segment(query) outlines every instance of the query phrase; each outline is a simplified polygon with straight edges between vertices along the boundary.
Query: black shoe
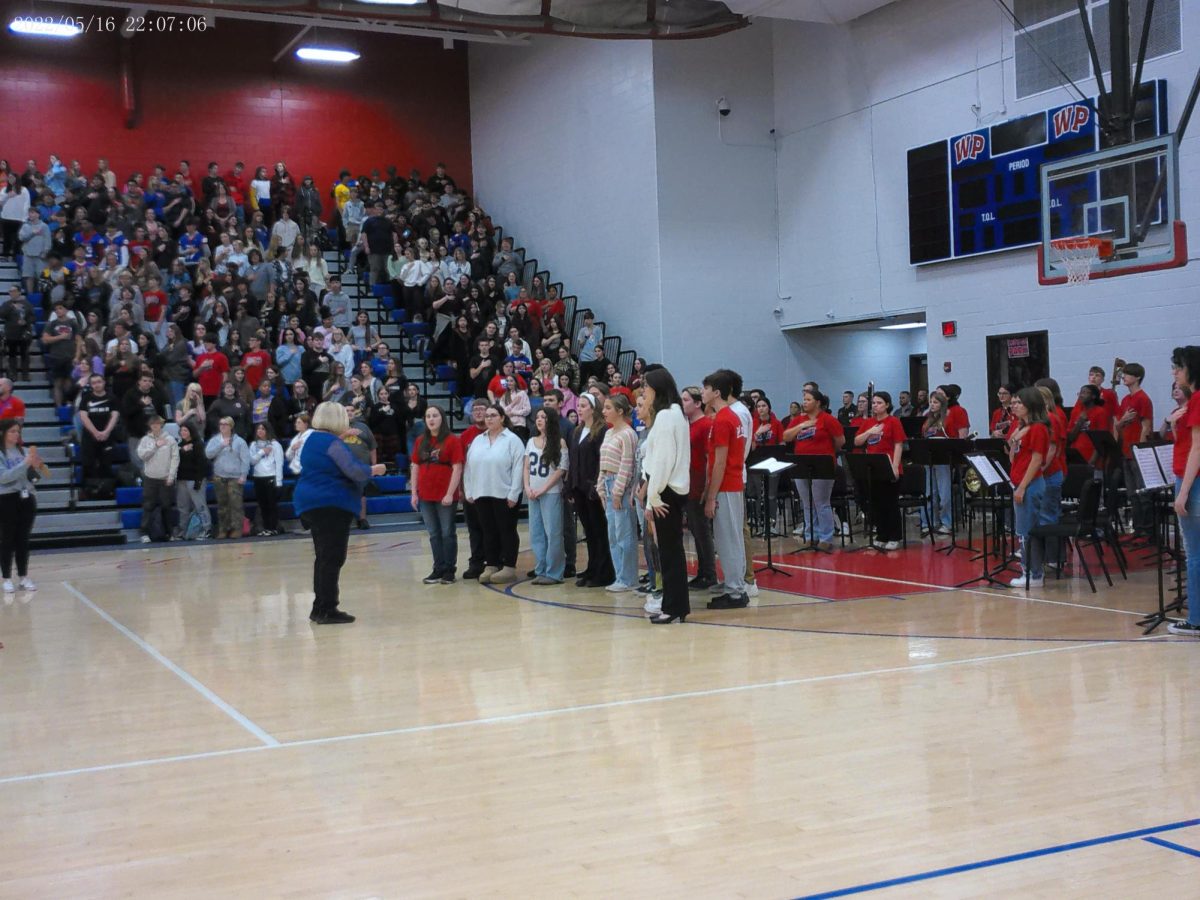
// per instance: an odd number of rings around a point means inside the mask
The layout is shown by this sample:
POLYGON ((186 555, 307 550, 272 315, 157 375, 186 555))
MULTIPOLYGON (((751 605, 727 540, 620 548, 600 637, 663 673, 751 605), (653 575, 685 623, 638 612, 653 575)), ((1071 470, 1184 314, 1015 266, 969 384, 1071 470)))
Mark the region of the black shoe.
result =
POLYGON ((689 580, 688 585, 689 589, 698 590, 706 590, 716 584, 715 580, 707 576, 699 575, 689 580))
POLYGON ((572 565, 567 565, 564 570, 564 579, 574 578, 577 574, 576 567, 572 565))
POLYGON ((642 585, 648 584, 649 580, 649 572, 641 575, 638 579, 638 583, 642 585))
POLYGON ((455 583, 456 579, 453 571, 447 571, 442 574, 440 580, 440 584, 446 585, 455 583))
POLYGON ((584 588, 591 587, 592 585, 591 581, 586 577, 582 577, 577 579, 575 583, 575 587, 584 588))
POLYGON ((347 624, 355 621, 355 616, 341 611, 335 611, 332 613, 320 616, 315 615, 310 615, 310 620, 316 624, 347 624))
POLYGON ((686 622, 687 614, 677 615, 673 616, 665 614, 661 614, 649 618, 649 622, 654 625, 661 625, 670 624, 677 621, 681 623, 686 622))
POLYGON ((528 570, 526 578, 532 578, 536 577, 538 573, 535 568, 535 570, 528 570))
POLYGON ((436 584, 441 582, 441 572, 435 570, 423 579, 423 584, 436 584))
POLYGON ((358 528, 361 530, 365 530, 371 528, 369 521, 365 518, 359 518, 357 522, 358 528))
POLYGON ((462 574, 462 578, 465 580, 474 580, 478 579, 483 570, 482 568, 469 567, 462 574))
POLYGON ((745 594, 736 595, 728 594, 724 594, 714 599, 707 604, 708 608, 718 610, 739 609, 746 608, 749 604, 749 597, 745 594))

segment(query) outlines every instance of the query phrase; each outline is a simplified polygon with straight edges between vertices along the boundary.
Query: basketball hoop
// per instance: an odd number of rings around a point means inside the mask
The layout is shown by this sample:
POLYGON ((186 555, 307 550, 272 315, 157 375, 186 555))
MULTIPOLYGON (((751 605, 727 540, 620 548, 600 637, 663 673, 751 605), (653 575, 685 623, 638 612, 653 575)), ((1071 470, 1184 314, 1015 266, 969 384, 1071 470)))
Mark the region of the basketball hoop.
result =
POLYGON ((1097 237, 1077 236, 1051 240, 1050 245, 1057 253, 1059 259, 1067 270, 1067 284, 1072 285, 1084 285, 1090 280, 1093 269, 1100 259, 1113 256, 1113 240, 1097 237))

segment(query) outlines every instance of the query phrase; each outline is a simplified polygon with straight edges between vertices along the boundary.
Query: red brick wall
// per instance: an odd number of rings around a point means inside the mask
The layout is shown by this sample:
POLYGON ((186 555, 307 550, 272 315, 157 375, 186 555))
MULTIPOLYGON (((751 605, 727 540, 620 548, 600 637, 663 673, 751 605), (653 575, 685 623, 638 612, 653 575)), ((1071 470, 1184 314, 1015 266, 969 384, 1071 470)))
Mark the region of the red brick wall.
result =
POLYGON ((298 32, 296 27, 218 19, 215 29, 196 35, 138 35, 133 38, 133 58, 139 114, 135 128, 126 129, 119 80, 120 36, 88 33, 67 41, 14 37, 5 26, 0 38, 0 155, 19 171, 31 156, 43 170, 49 153, 80 161, 86 173, 94 172, 97 157, 106 156, 119 179, 161 162, 173 173, 179 159, 189 159, 198 177, 209 160, 219 161, 223 172, 238 158, 251 169, 283 159, 296 177, 311 173, 325 190, 342 166, 358 174, 395 163, 403 174, 415 166, 426 176, 441 159, 461 185, 469 186, 471 169, 467 54, 461 44, 448 51, 437 41, 359 33, 342 33, 363 56, 348 66, 300 62, 290 53, 274 64, 270 59, 298 32))

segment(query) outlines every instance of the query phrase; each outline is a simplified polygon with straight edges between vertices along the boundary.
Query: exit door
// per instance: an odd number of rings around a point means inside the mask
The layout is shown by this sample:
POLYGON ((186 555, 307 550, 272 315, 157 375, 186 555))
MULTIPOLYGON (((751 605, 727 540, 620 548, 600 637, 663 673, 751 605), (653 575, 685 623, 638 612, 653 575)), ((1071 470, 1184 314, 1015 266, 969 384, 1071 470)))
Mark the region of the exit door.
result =
POLYGON ((996 394, 1001 384, 1012 383, 1017 389, 1033 386, 1036 381, 1049 376, 1050 369, 1048 339, 1048 331, 1038 331, 990 336, 986 337, 987 347, 988 407, 991 414, 999 405, 996 394))

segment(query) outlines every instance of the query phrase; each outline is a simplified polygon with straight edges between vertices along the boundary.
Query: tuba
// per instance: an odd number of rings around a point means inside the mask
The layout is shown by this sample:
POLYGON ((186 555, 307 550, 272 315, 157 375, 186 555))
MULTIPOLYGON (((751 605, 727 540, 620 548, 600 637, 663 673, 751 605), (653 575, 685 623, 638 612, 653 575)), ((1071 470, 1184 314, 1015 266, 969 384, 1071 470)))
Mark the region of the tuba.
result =
POLYGON ((973 467, 968 466, 965 470, 962 481, 964 491, 971 497, 977 497, 981 495, 983 491, 983 481, 973 467))

